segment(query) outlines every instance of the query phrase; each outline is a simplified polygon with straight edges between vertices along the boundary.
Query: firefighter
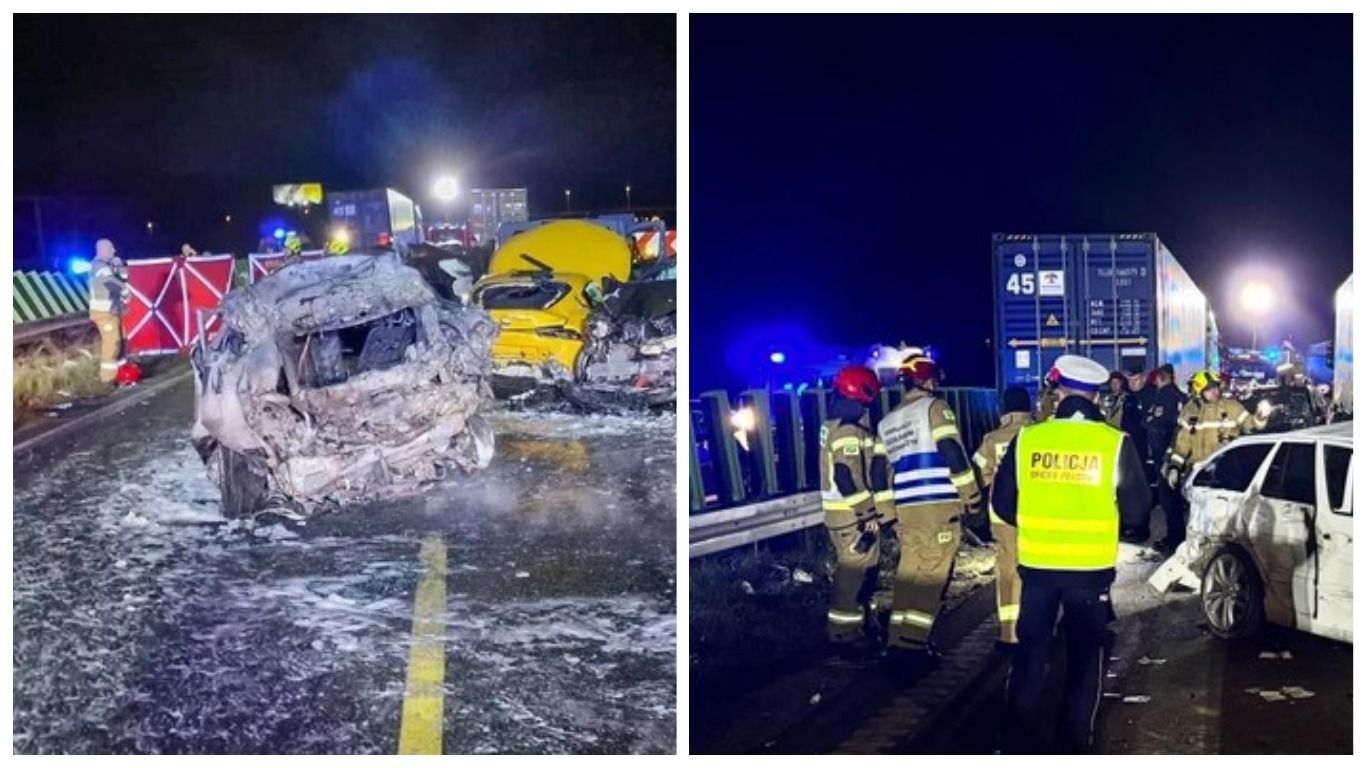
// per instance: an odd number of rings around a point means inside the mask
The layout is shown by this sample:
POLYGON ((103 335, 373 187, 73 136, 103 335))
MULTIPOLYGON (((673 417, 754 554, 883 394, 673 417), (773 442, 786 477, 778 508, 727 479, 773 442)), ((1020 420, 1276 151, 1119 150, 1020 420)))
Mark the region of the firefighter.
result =
MULTIPOLYGON (((996 544, 996 590, 998 621, 1000 629, 999 643, 1006 647, 1013 647, 1017 641, 1016 626, 1019 610, 1020 582, 1017 570, 1017 539, 1014 528, 1008 525, 993 512, 988 504, 992 537, 996 544)), ((1021 428, 1033 422, 1029 393, 1022 387, 1009 387, 1003 394, 1002 415, 999 427, 985 435, 973 459, 979 470, 983 487, 989 489, 993 482, 998 466, 1010 443, 1021 428)))
POLYGON ((1163 505, 1167 523, 1167 536, 1161 549, 1172 553, 1185 537, 1185 516, 1187 504, 1180 490, 1185 476, 1192 466, 1206 459, 1224 444, 1243 434, 1266 428, 1265 415, 1249 413, 1237 400, 1223 398, 1220 388, 1221 380, 1217 372, 1203 369, 1192 377, 1192 398, 1181 408, 1172 445, 1165 455, 1162 468, 1166 498, 1171 500, 1170 510, 1165 499, 1163 505))
POLYGON ((853 365, 840 370, 834 378, 835 399, 821 430, 821 465, 822 501, 826 524, 836 555, 836 567, 830 605, 827 616, 827 635, 835 643, 856 648, 872 625, 872 618, 865 611, 878 564, 880 510, 890 513, 892 499, 888 482, 887 451, 866 425, 867 406, 876 399, 881 389, 876 375, 866 367, 853 365))
POLYGON ((303 241, 299 234, 295 231, 291 231, 286 234, 283 243, 284 250, 292 256, 297 256, 301 254, 303 249, 303 241))
POLYGON ((898 380, 907 388, 904 400, 878 423, 878 433, 889 454, 900 554, 895 578, 888 641, 890 649, 916 653, 920 660, 929 660, 938 655, 930 639, 959 545, 965 503, 972 518, 980 519, 985 505, 979 479, 963 447, 953 410, 935 395, 941 376, 937 363, 921 353, 907 358, 898 368, 898 380))
POLYGON ((1019 572, 1022 582, 1018 637, 1007 685, 1007 750, 1014 752, 1039 752, 1034 717, 1042 703, 1055 628, 1061 607, 1067 666, 1059 732, 1063 751, 1087 751, 1101 694, 1109 622, 1115 618, 1108 590, 1114 579, 1121 530, 1137 528, 1148 513, 1148 495, 1141 458, 1125 434, 1107 424, 1095 401, 1108 376, 1104 367, 1081 356, 1063 355, 1053 369, 1060 400, 1054 419, 1023 427, 1007 450, 997 471, 991 495, 992 508, 1000 519, 1017 529, 1019 572))
POLYGON ((126 268, 110 239, 101 239, 97 241, 89 282, 89 317, 99 330, 101 341, 100 366, 100 381, 111 385, 116 382, 119 369, 125 363, 123 352, 122 317, 126 311, 128 295, 126 268))

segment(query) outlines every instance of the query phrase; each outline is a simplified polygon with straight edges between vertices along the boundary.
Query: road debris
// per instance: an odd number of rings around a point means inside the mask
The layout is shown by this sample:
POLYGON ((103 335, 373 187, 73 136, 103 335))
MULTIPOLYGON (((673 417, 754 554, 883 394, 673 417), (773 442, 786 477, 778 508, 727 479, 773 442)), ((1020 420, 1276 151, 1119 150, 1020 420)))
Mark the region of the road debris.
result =
POLYGON ((1258 658, 1262 660, 1293 660, 1293 654, 1288 650, 1278 652, 1276 651, 1263 651, 1259 653, 1258 658))
POLYGON ((1145 654, 1138 660, 1138 664, 1143 666, 1154 665, 1161 665, 1166 663, 1167 659, 1163 658, 1154 658, 1145 654))
POLYGON ((1124 695, 1121 701, 1126 704, 1143 704, 1151 702, 1151 696, 1147 695, 1124 695))
POLYGON ((816 693, 811 696, 809 700, 809 704, 813 706, 817 705, 821 702, 822 698, 821 693, 816 693))
POLYGON ((808 572, 799 568, 792 571, 792 579, 795 583, 804 584, 810 584, 814 582, 814 577, 808 572))

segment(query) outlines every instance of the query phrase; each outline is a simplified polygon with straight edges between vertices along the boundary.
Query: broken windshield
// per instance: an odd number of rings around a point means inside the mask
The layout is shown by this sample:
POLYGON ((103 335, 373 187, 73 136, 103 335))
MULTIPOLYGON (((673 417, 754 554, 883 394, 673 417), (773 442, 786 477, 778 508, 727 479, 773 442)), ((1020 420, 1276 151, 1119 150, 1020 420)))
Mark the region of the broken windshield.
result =
POLYGON ((555 281, 536 281, 538 282, 491 285, 482 290, 475 301, 486 309, 544 309, 553 305, 566 295, 570 288, 567 284, 555 281))

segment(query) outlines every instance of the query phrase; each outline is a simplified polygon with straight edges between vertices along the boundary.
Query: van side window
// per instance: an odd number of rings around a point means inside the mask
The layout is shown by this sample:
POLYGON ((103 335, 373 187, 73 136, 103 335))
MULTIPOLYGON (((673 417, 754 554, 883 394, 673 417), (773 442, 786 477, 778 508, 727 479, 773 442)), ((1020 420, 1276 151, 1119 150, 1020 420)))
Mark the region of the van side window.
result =
POLYGON ((1237 492, 1244 492, 1274 445, 1270 443, 1257 443, 1230 449, 1206 465, 1193 480, 1192 484, 1197 487, 1204 487, 1237 492))
POLYGON ((1352 457, 1352 449, 1340 446, 1330 445, 1325 445, 1324 452, 1324 464, 1327 487, 1331 509, 1346 514, 1351 514, 1351 509, 1343 509, 1347 485, 1349 481, 1349 469, 1352 457))
POLYGON ((1280 447, 1273 458, 1261 489, 1262 496, 1313 506, 1316 502, 1315 446, 1311 443, 1285 442, 1280 447))

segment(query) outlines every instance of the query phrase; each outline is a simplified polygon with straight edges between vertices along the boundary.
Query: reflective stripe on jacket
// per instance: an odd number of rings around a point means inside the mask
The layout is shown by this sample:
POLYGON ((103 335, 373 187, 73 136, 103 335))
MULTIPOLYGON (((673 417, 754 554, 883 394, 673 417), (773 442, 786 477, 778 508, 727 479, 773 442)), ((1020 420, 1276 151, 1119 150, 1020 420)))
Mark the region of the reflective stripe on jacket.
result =
POLYGON ((905 401, 879 421, 878 432, 886 448, 891 466, 894 503, 898 506, 958 501, 960 496, 952 479, 949 467, 936 446, 938 440, 957 436, 956 427, 945 425, 935 428, 931 420, 931 407, 937 401, 930 396, 905 401))

